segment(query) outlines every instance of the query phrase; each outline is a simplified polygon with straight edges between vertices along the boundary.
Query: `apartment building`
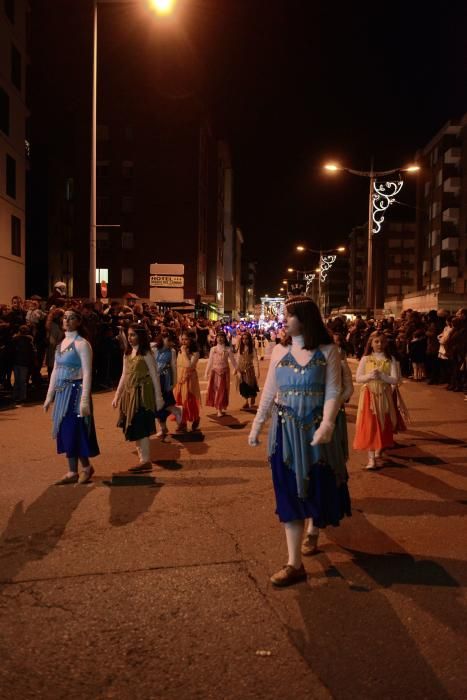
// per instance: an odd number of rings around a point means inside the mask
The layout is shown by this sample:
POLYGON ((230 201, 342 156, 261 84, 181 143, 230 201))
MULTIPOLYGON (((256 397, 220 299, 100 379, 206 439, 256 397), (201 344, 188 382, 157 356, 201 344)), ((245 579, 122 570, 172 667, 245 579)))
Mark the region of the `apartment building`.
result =
POLYGON ((29 143, 26 138, 29 113, 26 103, 27 27, 29 8, 26 0, 4 0, 0 4, 0 303, 9 303, 13 295, 25 296, 25 272, 26 250, 25 240, 26 220, 26 185, 29 151, 29 143))
POLYGON ((418 154, 418 161, 421 165, 417 193, 416 267, 417 279, 417 291, 404 299, 404 307, 425 310, 443 308, 454 310, 467 303, 467 180, 465 176, 467 165, 467 113, 461 120, 448 122, 418 154))

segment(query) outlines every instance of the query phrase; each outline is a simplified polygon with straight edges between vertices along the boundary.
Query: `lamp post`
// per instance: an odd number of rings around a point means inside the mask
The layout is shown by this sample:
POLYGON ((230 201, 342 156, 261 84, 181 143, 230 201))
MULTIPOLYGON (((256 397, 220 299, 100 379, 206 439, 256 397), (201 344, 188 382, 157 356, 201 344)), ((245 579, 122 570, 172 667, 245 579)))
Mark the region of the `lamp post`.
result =
MULTIPOLYGON (((97 42, 98 34, 98 4, 114 4, 127 5, 136 4, 137 0, 93 0, 93 45, 92 90, 92 115, 91 140, 90 215, 89 254, 89 297, 90 301, 96 301, 96 233, 98 225, 96 219, 96 204, 97 200, 96 185, 97 151, 97 72, 98 46, 97 42)), ((169 16, 173 11, 177 0, 150 0, 149 7, 161 16, 169 16)))
POLYGON ((321 249, 314 249, 299 245, 295 248, 297 252, 308 252, 320 255, 319 256, 319 266, 315 271, 318 275, 318 305, 320 312, 322 312, 321 295, 322 283, 326 281, 328 272, 334 263, 337 257, 336 255, 331 255, 334 253, 342 253, 346 251, 345 245, 325 250, 321 249))
POLYGON ((327 172, 333 173, 344 171, 356 176, 368 178, 369 182, 368 215, 367 258, 367 272, 366 301, 367 313, 369 314, 376 309, 376 302, 374 293, 373 274, 373 235, 380 233, 386 210, 395 201, 395 197, 402 189, 403 181, 400 175, 402 172, 412 173, 419 172, 420 168, 417 164, 381 171, 375 171, 372 163, 370 171, 361 171, 345 167, 335 163, 329 163, 323 166, 327 172), (382 182, 378 181, 395 174, 399 175, 399 179, 392 179, 382 182))

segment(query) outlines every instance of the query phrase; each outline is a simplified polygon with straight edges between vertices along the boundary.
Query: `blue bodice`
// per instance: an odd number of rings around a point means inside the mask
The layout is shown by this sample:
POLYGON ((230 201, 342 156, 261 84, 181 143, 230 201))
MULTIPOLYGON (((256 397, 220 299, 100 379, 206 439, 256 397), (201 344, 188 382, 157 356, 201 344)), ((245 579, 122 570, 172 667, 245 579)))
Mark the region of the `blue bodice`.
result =
POLYGON ((59 345, 56 350, 54 371, 56 372, 55 379, 55 397, 53 415, 53 423, 52 434, 54 438, 57 436, 62 419, 66 415, 71 398, 73 386, 77 386, 77 390, 75 394, 75 403, 74 410, 78 415, 82 392, 82 366, 80 357, 75 346, 75 341, 82 338, 78 335, 62 352, 59 345))
POLYGON ((154 354, 158 374, 160 378, 161 386, 161 391, 169 391, 173 388, 172 365, 172 352, 170 348, 163 347, 162 349, 157 349, 154 354))
POLYGON ((284 356, 275 369, 278 392, 274 405, 269 437, 269 455, 272 456, 276 450, 277 429, 281 426, 283 441, 283 461, 296 473, 298 496, 304 497, 311 465, 323 461, 324 457, 322 446, 312 447, 310 444, 317 428, 321 422, 325 395, 326 359, 322 351, 318 348, 307 364, 303 366, 296 361, 290 351, 284 356))

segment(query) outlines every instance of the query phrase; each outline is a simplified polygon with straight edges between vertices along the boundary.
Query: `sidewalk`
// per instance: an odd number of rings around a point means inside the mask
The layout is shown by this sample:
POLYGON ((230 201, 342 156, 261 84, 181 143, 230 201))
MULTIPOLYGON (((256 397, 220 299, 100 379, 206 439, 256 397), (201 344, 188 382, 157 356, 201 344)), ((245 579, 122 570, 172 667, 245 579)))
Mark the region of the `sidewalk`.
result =
MULTIPOLYGON (((429 698, 464 698, 467 679, 465 664, 465 588, 467 580, 465 522, 467 511, 467 407, 462 397, 440 388, 407 382, 401 387, 414 419, 409 432, 396 438, 401 445, 391 452, 385 468, 375 473, 364 472, 365 455, 352 453, 350 464, 353 517, 323 535, 320 554, 307 561, 308 583, 277 592, 269 584, 269 575, 285 562, 285 542, 276 518, 263 434, 260 449, 249 449, 246 440, 253 414, 240 410, 241 400, 232 390, 231 415, 216 420, 213 409, 203 409, 203 441, 171 438, 167 443, 151 440, 158 487, 107 487, 103 483, 113 472, 134 464, 135 456, 115 426, 116 414, 110 407, 112 393, 95 395, 95 417, 102 454, 95 462, 98 478, 90 487, 54 487, 50 485, 63 471, 63 460, 54 454, 49 418, 36 406, 1 412, 0 539, 2 625, 0 683, 3 698, 229 698, 339 698, 429 698)), ((353 436, 357 397, 353 397, 348 411, 350 440, 353 436)))

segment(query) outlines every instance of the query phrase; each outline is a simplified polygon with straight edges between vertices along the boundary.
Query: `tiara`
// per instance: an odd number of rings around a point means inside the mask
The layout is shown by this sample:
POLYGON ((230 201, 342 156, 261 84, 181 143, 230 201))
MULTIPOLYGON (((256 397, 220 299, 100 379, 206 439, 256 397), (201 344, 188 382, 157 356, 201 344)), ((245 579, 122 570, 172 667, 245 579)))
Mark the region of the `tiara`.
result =
POLYGON ((314 301, 309 297, 305 297, 305 296, 300 299, 296 300, 296 301, 291 299, 291 300, 285 302, 285 306, 301 304, 306 303, 311 303, 314 301))

